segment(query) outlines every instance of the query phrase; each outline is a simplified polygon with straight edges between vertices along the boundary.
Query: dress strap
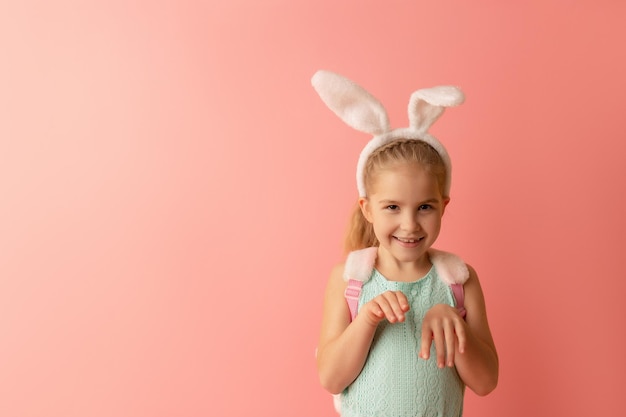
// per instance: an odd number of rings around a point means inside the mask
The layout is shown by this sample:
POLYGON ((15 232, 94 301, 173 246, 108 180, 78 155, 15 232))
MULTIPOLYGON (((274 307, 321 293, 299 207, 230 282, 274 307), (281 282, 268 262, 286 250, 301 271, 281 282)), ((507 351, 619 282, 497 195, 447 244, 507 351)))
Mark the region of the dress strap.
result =
POLYGON ((352 279, 348 279, 348 285, 344 293, 346 299, 350 310, 351 318, 352 322, 356 316, 358 308, 358 303, 362 288, 363 282, 358 280, 352 279))
POLYGON ((450 287, 454 295, 456 302, 456 307, 461 317, 465 318, 466 314, 466 310, 464 306, 464 289, 463 284, 451 284, 450 287))

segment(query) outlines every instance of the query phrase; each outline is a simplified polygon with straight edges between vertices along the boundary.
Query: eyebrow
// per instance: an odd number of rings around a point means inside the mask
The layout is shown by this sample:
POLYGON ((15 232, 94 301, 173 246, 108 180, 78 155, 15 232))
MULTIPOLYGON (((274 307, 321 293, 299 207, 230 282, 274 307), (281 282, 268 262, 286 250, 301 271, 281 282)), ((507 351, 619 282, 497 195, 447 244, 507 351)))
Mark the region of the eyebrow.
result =
MULTIPOLYGON (((397 205, 400 203, 397 201, 388 199, 378 200, 379 205, 380 204, 397 205)), ((419 204, 428 204, 439 203, 439 200, 436 198, 431 198, 420 202, 419 204)))

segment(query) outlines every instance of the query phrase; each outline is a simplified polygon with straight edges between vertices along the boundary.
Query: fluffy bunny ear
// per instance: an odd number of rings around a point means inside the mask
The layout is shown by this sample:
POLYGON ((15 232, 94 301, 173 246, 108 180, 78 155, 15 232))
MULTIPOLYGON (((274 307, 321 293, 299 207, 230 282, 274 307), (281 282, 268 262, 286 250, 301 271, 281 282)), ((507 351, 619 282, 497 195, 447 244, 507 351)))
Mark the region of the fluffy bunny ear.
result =
POLYGON ((459 88, 452 86, 439 86, 431 88, 418 90, 412 94, 409 103, 408 112, 410 127, 421 133, 427 132, 430 127, 441 115, 444 111, 446 107, 451 107, 459 105, 463 103, 465 98, 463 93, 459 88))
POLYGON ((344 122, 356 130, 374 135, 380 135, 389 131, 390 126, 386 110, 379 101, 364 89, 352 81, 340 75, 327 71, 320 70, 314 74, 311 81, 313 86, 325 104, 344 122))

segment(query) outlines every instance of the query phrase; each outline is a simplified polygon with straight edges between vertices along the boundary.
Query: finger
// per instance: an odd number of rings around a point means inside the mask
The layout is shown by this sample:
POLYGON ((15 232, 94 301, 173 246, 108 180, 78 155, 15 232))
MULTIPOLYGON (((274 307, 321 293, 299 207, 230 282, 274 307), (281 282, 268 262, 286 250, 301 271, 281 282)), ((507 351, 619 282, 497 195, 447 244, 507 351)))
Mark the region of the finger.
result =
POLYGON ((403 322, 405 319, 405 314, 410 308, 408 300, 404 293, 397 291, 392 294, 396 298, 392 304, 395 313, 399 321, 403 322))
POLYGON ((405 296, 400 292, 393 292, 389 291, 382 294, 388 306, 389 310, 387 318, 390 322, 394 322, 398 321, 400 322, 404 321, 405 316, 404 314, 406 306, 408 306, 408 302, 405 296))
POLYGON ((408 300, 406 296, 403 292, 397 290, 396 294, 399 304, 401 308, 404 313, 410 310, 410 306, 408 300))
POLYGON ((456 342, 456 337, 454 324, 452 321, 446 320, 444 323, 444 331, 446 351, 446 362, 448 367, 454 366, 454 362, 456 342))
POLYGON ((420 344, 419 357, 423 359, 428 360, 430 356, 430 352, 433 338, 433 335, 430 329, 423 327, 421 337, 420 344))
POLYGON ((378 303, 373 303, 372 312, 374 315, 380 319, 383 319, 385 315, 384 312, 378 303))
POLYGON ((464 324, 465 323, 463 319, 459 319, 456 324, 455 329, 456 336, 458 343, 458 349, 461 354, 465 351, 467 340, 466 328, 464 324))
POLYGON ((437 366, 442 369, 445 365, 445 335, 443 329, 439 327, 433 330, 434 341, 436 352, 437 366))
POLYGON ((372 326, 377 326, 380 321, 384 319, 384 313, 378 304, 375 300, 371 300, 371 301, 365 304, 361 312, 359 312, 359 316, 364 316, 372 326))
POLYGON ((394 301, 393 300, 388 293, 383 293, 375 299, 383 313, 385 318, 392 323, 396 322, 398 319, 392 305, 394 301))

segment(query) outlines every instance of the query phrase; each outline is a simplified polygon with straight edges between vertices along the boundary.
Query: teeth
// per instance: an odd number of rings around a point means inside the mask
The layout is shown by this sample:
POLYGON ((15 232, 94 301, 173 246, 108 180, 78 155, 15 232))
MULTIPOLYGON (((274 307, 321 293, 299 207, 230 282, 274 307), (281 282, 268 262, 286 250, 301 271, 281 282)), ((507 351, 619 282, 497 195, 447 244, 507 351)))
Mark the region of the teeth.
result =
POLYGON ((408 243, 414 243, 418 241, 415 239, 406 239, 397 237, 397 239, 401 241, 401 242, 408 243))

